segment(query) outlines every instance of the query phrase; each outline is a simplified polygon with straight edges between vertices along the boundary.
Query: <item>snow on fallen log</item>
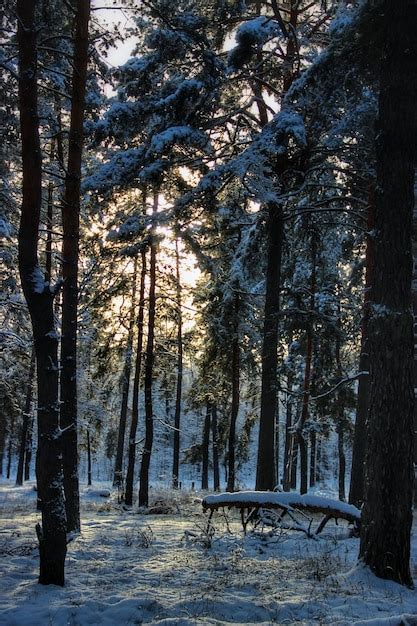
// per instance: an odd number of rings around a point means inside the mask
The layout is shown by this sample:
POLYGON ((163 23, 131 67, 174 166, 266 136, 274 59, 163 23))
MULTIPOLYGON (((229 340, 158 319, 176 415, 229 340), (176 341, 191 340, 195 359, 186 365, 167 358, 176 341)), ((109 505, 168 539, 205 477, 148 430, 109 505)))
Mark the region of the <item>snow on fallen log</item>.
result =
POLYGON ((309 511, 313 513, 320 513, 333 518, 339 518, 344 519, 356 525, 360 525, 361 514, 360 510, 355 506, 336 500, 308 494, 302 495, 294 493, 289 493, 258 491, 243 491, 239 492, 214 494, 206 496, 202 501, 203 510, 215 510, 224 507, 244 509, 257 508, 266 508, 288 510, 296 509, 309 511))

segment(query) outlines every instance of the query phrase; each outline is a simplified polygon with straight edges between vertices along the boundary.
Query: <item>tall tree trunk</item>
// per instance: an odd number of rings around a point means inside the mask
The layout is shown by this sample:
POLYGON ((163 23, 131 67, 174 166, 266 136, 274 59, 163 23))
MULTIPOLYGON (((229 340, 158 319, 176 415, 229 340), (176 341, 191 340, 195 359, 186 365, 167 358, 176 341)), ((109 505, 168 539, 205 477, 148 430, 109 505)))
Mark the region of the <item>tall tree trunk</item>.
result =
POLYGON ((60 392, 61 407, 60 412, 60 423, 63 430, 63 463, 67 532, 80 532, 80 517, 77 430, 78 425, 77 412, 77 341, 79 234, 81 169, 84 132, 83 133, 89 38, 88 30, 90 15, 90 0, 76 0, 73 70, 71 97, 71 114, 69 135, 68 164, 65 179, 65 188, 62 206, 63 243, 62 250, 62 275, 63 281, 60 392))
POLYGON ((141 271, 139 301, 139 307, 137 323, 138 330, 136 354, 135 359, 135 367, 133 387, 132 414, 129 438, 128 465, 126 479, 125 504, 131 507, 133 503, 133 494, 134 472, 136 457, 136 440, 139 412, 140 381, 143 352, 144 316, 145 302, 146 257, 146 252, 143 250, 141 254, 141 271))
MULTIPOLYGON (((313 325, 311 320, 308 321, 306 344, 306 353, 303 390, 303 397, 300 421, 297 431, 297 435, 300 454, 300 493, 303 494, 307 493, 308 487, 308 450, 306 436, 304 430, 309 414, 309 404, 311 381, 311 373, 313 354, 313 325)), ((310 293, 310 312, 313 312, 315 304, 316 278, 316 246, 315 235, 313 234, 311 245, 311 255, 312 263, 310 293)))
MULTIPOLYGON (((359 377, 356 415, 352 456, 349 502, 360 508, 363 502, 364 488, 364 470, 366 454, 367 430, 367 423, 369 406, 370 380, 369 374, 364 374, 359 377)), ((361 349, 359 367, 359 372, 369 372, 369 348, 367 338, 369 310, 369 298, 373 269, 373 248, 372 235, 375 219, 375 186, 371 184, 369 192, 367 220, 367 230, 365 260, 365 285, 361 334, 361 349)))
MULTIPOLYGON (((275 431, 277 402, 278 330, 278 321, 280 298, 282 245, 284 233, 282 206, 270 202, 267 208, 267 221, 266 226, 267 248, 266 293, 264 311, 264 324, 262 342, 262 369, 261 402, 256 482, 256 490, 270 490, 274 489, 276 482, 274 457, 275 453, 275 431)), ((287 42, 286 59, 282 95, 282 100, 290 87, 296 75, 294 68, 297 47, 296 34, 299 10, 298 3, 292 3, 289 14, 290 32, 287 42)), ((263 99, 255 93, 259 112, 261 125, 265 125, 266 109, 263 99)), ((286 156, 278 159, 276 166, 276 172, 279 177, 287 169, 288 161, 286 156)), ((258 12, 260 12, 260 3, 257 4, 258 12)), ((276 16, 280 20, 279 10, 276 16)))
POLYGON ((290 484, 290 489, 296 489, 297 487, 298 459, 298 444, 297 435, 295 432, 292 437, 291 454, 291 461, 290 484))
POLYGON ((8 443, 7 456, 7 463, 6 478, 10 480, 11 472, 11 467, 13 447, 14 442, 15 428, 15 417, 13 414, 10 421, 10 427, 8 443))
MULTIPOLYGON (((345 392, 342 386, 340 387, 337 393, 337 405, 336 426, 336 430, 338 438, 338 476, 339 498, 342 502, 346 500, 345 485, 345 477, 346 463, 344 445, 345 415, 345 405, 344 396, 345 392)), ((336 338, 336 349, 335 351, 337 374, 338 381, 342 381, 343 375, 340 353, 342 324, 341 319, 340 298, 339 300, 338 305, 338 330, 339 332, 336 338)))
POLYGON ((217 411, 217 407, 214 403, 211 408, 211 417, 212 439, 212 446, 213 468, 213 485, 214 491, 219 491, 220 489, 219 457, 218 450, 218 432, 217 411))
POLYGON ((33 411, 30 417, 28 424, 28 428, 26 440, 26 445, 24 467, 24 480, 27 481, 30 479, 30 469, 32 457, 33 441, 34 417, 33 411))
POLYGON ((209 456, 209 445, 210 429, 211 409, 211 405, 207 402, 206 414, 204 422, 203 434, 202 449, 202 467, 201 490, 208 490, 208 478, 209 456))
POLYGON ((345 481, 346 467, 346 462, 344 446, 344 409, 345 408, 341 407, 341 415, 339 416, 337 428, 338 442, 338 457, 339 461, 338 466, 338 483, 339 499, 344 502, 346 501, 345 481))
MULTIPOLYGON (((145 361, 145 376, 144 383, 145 405, 145 439, 142 454, 140 473, 139 502, 139 506, 148 506, 149 494, 149 469, 152 451, 153 441, 153 414, 152 385, 154 354, 155 317, 156 301, 156 264, 157 244, 155 238, 155 224, 154 222, 151 235, 150 256, 149 285, 149 303, 148 326, 148 334, 145 361)), ((155 192, 153 202, 153 217, 155 221, 158 208, 159 199, 157 192, 155 192)))
POLYGON ((394 0, 384 0, 384 49, 381 62, 380 93, 376 137, 377 180, 374 248, 375 252, 374 274, 371 287, 368 335, 370 350, 370 375, 371 383, 369 417, 369 433, 366 466, 365 496, 362 516, 360 558, 377 576, 390 579, 405 585, 413 585, 410 570, 410 536, 412 520, 414 390, 413 385, 413 333, 411 309, 412 249, 411 241, 414 175, 417 139, 417 39, 414 34, 417 21, 417 3, 394 0))
POLYGON ((64 498, 60 435, 58 413, 58 338, 55 328, 53 305, 55 290, 45 282, 38 261, 38 236, 42 195, 42 162, 39 131, 37 84, 37 28, 35 22, 36 3, 31 0, 17 0, 19 73, 19 100, 23 179, 22 205, 19 234, 19 269, 23 291, 28 307, 32 322, 36 359, 38 391, 38 431, 37 476, 38 494, 42 509, 42 525, 36 525, 39 543, 40 565, 39 583, 64 585, 64 571, 66 552, 66 518, 64 498))
POLYGON ((129 394, 132 363, 133 340, 134 338, 135 315, 137 284, 137 258, 135 258, 132 279, 131 305, 127 341, 124 365, 121 382, 122 382, 122 394, 121 409, 119 423, 118 434, 113 485, 121 488, 123 480, 123 474, 122 470, 123 462, 126 426, 129 394))
POLYGON ((234 333, 232 343, 232 400, 230 424, 228 442, 228 472, 227 491, 232 492, 235 490, 235 455, 236 433, 236 424, 238 415, 240 398, 239 392, 240 382, 240 359, 239 336, 238 322, 239 308, 239 297, 236 293, 235 298, 234 312, 235 318, 234 333))
POLYGON ((90 432, 88 428, 86 433, 87 439, 87 482, 88 486, 92 486, 92 468, 91 451, 90 432))
POLYGON ((175 241, 176 263, 176 293, 177 319, 177 372, 175 411, 174 422, 173 461, 172 480, 172 485, 174 489, 178 488, 179 476, 180 431, 181 410, 182 390, 183 368, 183 353, 182 330, 182 301, 180 269, 180 261, 178 243, 178 238, 177 236, 175 241))
POLYGON ((414 508, 417 509, 417 164, 414 171, 414 196, 413 217, 412 242, 413 264, 412 287, 413 319, 414 349, 414 366, 413 370, 414 382, 414 396, 415 400, 414 405, 414 508))
POLYGON ((292 379, 293 377, 292 372, 288 372, 287 377, 287 386, 288 392, 286 400, 286 411, 285 434, 284 461, 283 486, 283 490, 287 492, 290 491, 290 485, 292 461, 292 449, 294 437, 291 431, 292 423, 292 399, 291 395, 292 387, 292 379))
POLYGON ((275 457, 275 427, 277 398, 278 326, 280 280, 281 262, 283 235, 283 220, 282 207, 277 204, 269 204, 268 209, 267 232, 267 268, 262 353, 262 370, 261 403, 257 464, 256 483, 256 490, 273 490, 276 483, 274 455, 275 457))
POLYGON ((6 439, 6 416, 2 409, 0 416, 0 476, 3 476, 3 470, 4 458, 6 439))
POLYGON ((314 487, 316 483, 316 460, 317 436, 315 431, 310 432, 310 461, 309 484, 310 487, 314 487))
POLYGON ((28 430, 31 418, 31 412, 33 393, 33 389, 35 369, 35 355, 34 348, 32 348, 27 388, 26 393, 25 405, 23 415, 21 434, 19 453, 19 457, 16 480, 16 485, 20 487, 23 483, 24 463, 27 446, 28 430))

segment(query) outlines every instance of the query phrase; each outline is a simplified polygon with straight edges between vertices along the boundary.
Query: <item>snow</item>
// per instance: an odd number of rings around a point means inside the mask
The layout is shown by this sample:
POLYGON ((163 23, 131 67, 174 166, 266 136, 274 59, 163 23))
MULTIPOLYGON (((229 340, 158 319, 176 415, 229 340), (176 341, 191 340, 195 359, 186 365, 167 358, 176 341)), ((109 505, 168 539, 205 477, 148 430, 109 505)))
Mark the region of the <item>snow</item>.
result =
POLYGON ((282 505, 285 507, 295 507, 299 506, 306 507, 311 507, 323 509, 335 509, 345 514, 360 520, 360 511, 353 505, 348 504, 344 502, 310 494, 301 495, 294 493, 288 493, 261 491, 242 491, 233 493, 221 493, 208 496, 204 498, 204 502, 208 505, 213 505, 225 503, 236 504, 242 502, 263 505, 282 505))
MULTIPOLYGON (((10 481, 3 481, 0 486, 0 575, 2 583, 0 593, 0 623, 9 626, 128 625, 144 623, 185 625, 206 624, 335 624, 341 626, 372 624, 416 624, 416 592, 376 578, 365 568, 357 565, 358 539, 335 539, 344 527, 329 524, 323 537, 316 541, 286 530, 271 538, 260 534, 244 536, 237 521, 230 521, 230 533, 217 522, 214 538, 205 536, 206 517, 202 513, 201 502, 195 493, 153 489, 152 502, 163 500, 174 503, 177 513, 166 515, 145 515, 123 510, 113 494, 105 499, 100 493, 109 487, 108 483, 97 483, 91 488, 82 485, 82 534, 68 545, 65 588, 43 587, 37 584, 38 558, 34 528, 38 515, 35 510, 36 494, 31 483, 16 489, 10 481)), ((414 564, 417 554, 417 540, 413 534, 414 564)))

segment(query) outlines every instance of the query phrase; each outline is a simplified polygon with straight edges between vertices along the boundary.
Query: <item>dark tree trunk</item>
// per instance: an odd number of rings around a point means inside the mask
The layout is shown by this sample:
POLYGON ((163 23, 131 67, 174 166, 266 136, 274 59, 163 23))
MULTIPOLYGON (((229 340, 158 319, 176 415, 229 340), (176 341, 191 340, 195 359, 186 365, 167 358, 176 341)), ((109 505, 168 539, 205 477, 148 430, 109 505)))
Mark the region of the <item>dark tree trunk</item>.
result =
POLYGON ((7 456, 7 463, 6 478, 10 480, 11 472, 11 467, 13 447, 14 442, 15 430, 15 417, 13 414, 10 421, 10 427, 8 443, 7 456))
POLYGON ((339 418, 337 429, 338 441, 338 451, 339 467, 338 476, 339 498, 342 501, 346 501, 345 483, 346 463, 344 445, 344 411, 342 406, 341 408, 341 414, 339 418))
MULTIPOLYGON (((144 383, 145 405, 145 439, 142 454, 140 473, 139 502, 139 506, 148 506, 149 494, 149 469, 152 451, 153 441, 153 413, 152 390, 154 351, 155 318, 156 300, 156 263, 157 245, 155 239, 155 230, 153 227, 152 234, 152 239, 150 249, 149 294, 148 334, 145 361, 145 376, 144 383)), ((158 210, 158 193, 154 193, 153 216, 155 217, 158 210)))
POLYGON ((30 480, 30 469, 32 457, 33 439, 34 420, 34 416, 33 411, 29 420, 26 441, 26 445, 24 467, 24 480, 26 481, 30 480))
POLYGON ((134 472, 136 457, 136 439, 139 414, 139 405, 140 383, 143 349, 144 312, 145 306, 145 290, 146 268, 146 252, 142 250, 141 257, 141 271, 139 301, 139 307, 137 323, 138 331, 133 388, 132 415, 129 439, 128 464, 126 479, 125 504, 132 507, 133 501, 133 494, 134 472))
MULTIPOLYGON (((344 444, 345 418, 345 392, 342 386, 337 393, 337 405, 336 426, 336 430, 338 437, 338 464, 339 468, 338 475, 339 498, 342 502, 346 500, 345 485, 345 480, 346 464, 344 444)), ((335 352, 338 382, 343 379, 343 373, 340 353, 342 332, 342 325, 340 304, 340 300, 339 298, 338 307, 338 334, 336 338, 336 347, 335 352)))
POLYGON ((62 293, 62 326, 61 349, 60 394, 61 405, 60 412, 60 423, 63 430, 63 463, 67 532, 80 532, 80 516, 77 431, 78 424, 77 413, 77 342, 79 229, 81 169, 84 132, 83 132, 89 39, 88 30, 90 15, 90 0, 77 0, 76 6, 72 86, 71 93, 71 112, 68 153, 68 164, 65 179, 65 188, 62 206, 62 226, 63 230, 62 267, 63 288, 62 293))
POLYGON ((40 566, 39 583, 64 585, 64 571, 66 552, 66 518, 64 498, 61 447, 58 413, 58 338, 55 328, 53 305, 55 292, 44 280, 38 261, 38 235, 42 197, 42 163, 39 133, 37 85, 37 28, 35 24, 36 3, 31 0, 17 0, 19 70, 19 100, 23 180, 22 205, 19 235, 19 269, 23 291, 32 321, 37 370, 38 396, 38 435, 37 470, 38 497, 41 501, 42 515, 42 525, 36 525, 39 542, 40 566))
POLYGON ((316 450, 317 438, 316 433, 314 430, 310 435, 310 462, 309 485, 310 487, 314 487, 316 483, 316 450))
POLYGON ((131 305, 128 332, 124 366, 121 382, 122 382, 122 394, 121 409, 119 423, 118 436, 113 485, 121 489, 123 481, 123 471, 122 471, 124 451, 126 425, 130 384, 132 361, 133 342, 134 334, 137 281, 137 260, 135 257, 132 279, 132 286, 131 305))
POLYGON ((297 489, 297 482, 298 460, 298 444, 297 437, 296 433, 292 436, 291 459, 290 485, 291 489, 297 489))
POLYGON ((316 483, 320 483, 322 479, 321 465, 322 457, 322 437, 318 437, 317 440, 316 446, 317 450, 316 457, 316 483))
POLYGON ((88 428, 87 431, 87 482, 88 486, 92 486, 92 472, 91 451, 90 432, 88 428))
POLYGON ((202 469, 201 490, 208 490, 208 478, 209 456, 209 444, 210 430, 211 412, 211 408, 210 404, 207 404, 205 420, 204 421, 203 435, 202 448, 202 469))
MULTIPOLYGON (((290 491, 291 483, 292 453, 292 449, 294 437, 291 430, 292 424, 292 397, 291 393, 292 391, 293 375, 291 371, 288 371, 287 376, 287 388, 288 392, 286 398, 286 411, 285 434, 284 459, 283 484, 283 490, 287 492, 290 491)), ((289 350, 292 342, 292 334, 289 341, 289 350)))
POLYGON ((4 456, 6 440, 6 415, 2 412, 0 418, 0 476, 3 476, 3 472, 4 456))
POLYGON ((275 429, 277 398, 278 330, 279 298, 281 261, 283 234, 283 223, 282 206, 271 203, 268 207, 267 234, 267 261, 265 315, 264 320, 262 352, 262 370, 261 403, 256 482, 256 490, 273 490, 276 484, 275 467, 275 429))
POLYGON ((413 585, 410 570, 410 536, 412 521, 413 447, 413 423, 414 401, 413 378, 413 334, 411 308, 412 250, 411 240, 414 174, 417 139, 417 40, 415 36, 415 25, 417 21, 417 2, 384 1, 384 53, 382 57, 376 144, 377 178, 374 249, 375 253, 374 272, 370 296, 370 313, 368 325, 371 382, 365 492, 361 529, 360 558, 378 577, 390 579, 405 585, 413 585))
MULTIPOLYGON (((297 435, 300 454, 300 493, 303 494, 307 493, 308 487, 308 449, 306 435, 304 430, 309 414, 309 404, 311 381, 311 373, 313 354, 313 325, 310 319, 308 323, 306 343, 306 352, 305 367, 303 389, 303 399, 301 413, 297 435)), ((314 234, 313 236, 311 246, 312 269, 311 274, 310 297, 310 311, 313 312, 314 308, 316 285, 316 244, 314 234)))
POLYGON ((213 471, 213 485, 214 491, 219 491, 220 489, 219 457, 218 450, 218 434, 217 411, 217 407, 214 403, 211 408, 211 418, 212 440, 213 471))
POLYGON ((183 366, 182 322, 182 301, 179 252, 178 245, 178 239, 177 237, 175 242, 176 260, 176 300, 178 321, 177 332, 177 372, 176 397, 174 423, 173 459, 172 484, 174 489, 178 488, 179 474, 180 433, 181 408, 182 392, 183 366))
POLYGON ((19 457, 16 480, 16 485, 20 487, 23 483, 24 464, 27 447, 27 442, 29 426, 31 419, 31 411, 33 394, 33 390, 35 367, 35 353, 33 348, 32 350, 29 370, 28 383, 26 394, 25 405, 23 415, 21 434, 19 453, 19 457))
MULTIPOLYGON (((370 380, 368 374, 360 376, 358 384, 358 393, 353 447, 349 498, 349 502, 360 508, 363 502, 364 488, 364 470, 366 454, 367 430, 367 422, 369 406, 370 380)), ((368 205, 366 251, 365 256, 365 286, 361 335, 361 350, 359 366, 359 372, 369 372, 369 350, 367 338, 367 331, 369 311, 369 296, 373 266, 373 244, 371 234, 374 228, 375 214, 375 191, 373 183, 370 188, 368 205)))
MULTIPOLYGON (((239 392, 240 380, 240 350, 239 345, 238 322, 236 321, 234 330, 234 334, 232 344, 232 396, 231 415, 228 442, 228 472, 227 491, 232 492, 235 490, 235 455, 236 433, 236 424, 238 415, 240 398, 239 392)), ((237 321, 239 311, 239 298, 236 294, 234 312, 237 321)))
POLYGON ((414 354, 414 366, 413 370, 414 382, 414 395, 415 399, 414 406, 414 499, 414 507, 417 511, 417 164, 414 173, 414 194, 412 242, 413 260, 412 291, 413 313, 414 354))

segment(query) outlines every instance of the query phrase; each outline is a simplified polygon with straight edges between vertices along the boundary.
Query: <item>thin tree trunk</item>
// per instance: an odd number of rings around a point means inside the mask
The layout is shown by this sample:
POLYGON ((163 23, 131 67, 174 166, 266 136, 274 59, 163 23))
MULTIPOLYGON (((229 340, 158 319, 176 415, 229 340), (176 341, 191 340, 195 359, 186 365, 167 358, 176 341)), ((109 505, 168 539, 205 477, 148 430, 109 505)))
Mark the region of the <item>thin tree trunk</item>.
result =
MULTIPOLYGON (((346 501, 345 484, 346 463, 344 445, 344 428, 345 420, 344 391, 341 387, 338 392, 337 403, 336 430, 338 437, 338 465, 339 469, 338 474, 339 499, 342 501, 346 501)), ((340 299, 338 305, 338 327, 339 333, 336 338, 336 357, 337 375, 338 381, 341 381, 343 377, 342 367, 340 355, 341 333, 342 327, 341 322, 340 299)))
MULTIPOLYGON (((359 376, 357 405, 352 456, 351 477, 350 481, 349 502, 360 508, 363 502, 364 488, 364 470, 366 454, 367 424, 369 405, 370 383, 369 374, 359 376)), ((367 332, 369 312, 369 297, 373 267, 373 248, 372 235, 375 219, 375 188, 373 183, 369 191, 365 261, 365 285, 361 334, 361 350, 359 366, 359 372, 369 372, 369 348, 367 338, 367 332)))
POLYGON ((310 435, 310 462, 309 485, 310 487, 314 487, 316 483, 316 447, 317 439, 316 432, 312 431, 310 435))
POLYGON ((179 474, 180 431, 181 409, 183 369, 183 353, 182 330, 182 301, 180 269, 180 261, 178 245, 178 237, 175 241, 176 263, 176 286, 177 324, 177 373, 176 398, 174 424, 173 459, 172 484, 174 489, 178 488, 179 474))
POLYGON ((24 480, 26 481, 30 480, 30 469, 32 457, 33 440, 34 418, 33 410, 29 419, 27 436, 26 439, 25 462, 24 463, 24 480))
POLYGON ((202 469, 201 490, 208 490, 208 477, 209 455, 209 442, 210 432, 211 410, 211 405, 207 402, 206 414, 204 422, 203 434, 202 449, 202 469))
POLYGON ((118 437, 113 484, 120 489, 123 481, 123 474, 122 470, 123 462, 128 403, 132 363, 132 358, 135 318, 137 283, 137 258, 135 258, 132 279, 131 305, 128 332, 126 349, 124 366, 122 376, 122 396, 120 417, 119 422, 118 437))
MULTIPOLYGON (((139 506, 148 506, 149 494, 149 469, 152 451, 153 441, 153 412, 152 389, 153 368, 154 356, 155 312, 156 304, 156 263, 157 245, 155 239, 155 224, 152 230, 150 250, 149 293, 148 334, 145 361, 145 376, 144 383, 145 405, 145 440, 142 455, 140 473, 139 502, 139 506)), ((158 209, 158 204, 159 200, 157 191, 155 191, 153 205, 153 216, 155 220, 158 209)))
POLYGON ((212 445, 213 467, 213 485, 214 491, 219 491, 220 489, 219 457, 218 450, 218 432, 217 411, 217 407, 214 403, 211 408, 211 417, 212 439, 212 445))
POLYGON ((228 442, 228 472, 227 491, 232 493, 235 489, 235 453, 236 431, 236 425, 238 414, 240 397, 239 393, 240 381, 240 359, 239 336, 238 326, 239 304, 239 297, 237 293, 235 299, 234 314, 236 319, 232 344, 232 398, 231 415, 228 442))
POLYGON ((11 472, 11 467, 12 457, 14 433, 15 429, 15 417, 16 416, 12 415, 10 423, 10 429, 8 442, 7 457, 7 463, 6 478, 10 480, 11 472))
POLYGON ((294 433, 292 437, 292 445, 291 447, 292 451, 291 455, 292 459, 291 463, 290 484, 291 489, 296 489, 297 487, 298 460, 298 442, 296 433, 294 433))
POLYGON ((22 424, 18 466, 17 470, 16 483, 17 487, 23 485, 24 464, 27 447, 28 430, 31 417, 31 412, 33 393, 33 389, 35 369, 35 355, 34 348, 32 348, 27 388, 26 392, 25 407, 24 407, 22 424))
MULTIPOLYGON (((311 382, 311 371, 313 355, 313 326, 311 320, 308 322, 306 348, 305 370, 304 374, 303 393, 303 398, 301 415, 297 431, 297 435, 300 454, 300 493, 303 494, 307 493, 308 487, 308 450, 306 436, 304 432, 304 428, 308 418, 309 412, 309 402, 311 382)), ((311 246, 312 269, 311 273, 310 296, 310 311, 313 312, 314 308, 316 285, 316 247, 315 236, 313 235, 311 246)))
POLYGON ((361 529, 360 558, 378 576, 411 586, 410 559, 410 535, 412 523, 414 390, 413 385, 413 333, 411 309, 412 251, 411 237, 413 204, 414 169, 416 161, 417 129, 417 40, 415 36, 415 25, 417 21, 417 3, 385 0, 383 7, 384 34, 384 46, 381 63, 379 110, 376 133, 377 180, 374 248, 375 254, 374 273, 371 287, 368 338, 370 349, 370 376, 371 382, 365 492, 361 529))
POLYGON ((89 36, 88 31, 90 15, 90 0, 77 0, 76 6, 72 86, 71 95, 71 115, 69 135, 68 160, 62 209, 63 242, 62 251, 62 276, 63 280, 62 303, 61 369, 60 378, 60 423, 63 430, 63 463, 67 532, 80 532, 80 516, 77 433, 78 420, 77 415, 77 345, 79 230, 81 172, 84 131, 83 131, 87 74, 89 36))
POLYGON ((146 258, 146 252, 143 250, 141 254, 141 271, 139 301, 139 307, 137 323, 138 331, 133 388, 132 415, 129 439, 128 466, 126 477, 125 503, 130 507, 133 503, 133 494, 134 472, 136 457, 136 439, 139 414, 139 405, 140 383, 141 371, 143 352, 144 317, 145 301, 146 258))
POLYGON ((88 428, 87 431, 87 482, 88 486, 92 486, 92 472, 91 451, 90 432, 88 428))
MULTIPOLYGON (((286 399, 286 412, 285 435, 284 460, 283 485, 283 490, 287 492, 290 491, 291 481, 291 471, 293 458, 292 457, 293 433, 291 432, 292 422, 292 395, 291 397, 293 378, 293 373, 288 369, 287 378, 287 389, 288 391, 286 399)), ((292 343, 292 333, 289 339, 289 350, 292 343)))
POLYGON ((19 71, 19 100, 23 179, 22 207, 19 234, 19 269, 23 291, 32 321, 37 371, 38 393, 38 431, 37 474, 38 494, 42 509, 42 525, 36 525, 39 543, 40 565, 39 583, 64 585, 64 571, 66 552, 66 518, 63 487, 63 480, 58 410, 58 338, 55 328, 53 305, 55 290, 45 283, 38 261, 38 235, 42 197, 42 163, 39 133, 37 85, 37 28, 35 24, 36 3, 31 0, 17 0, 19 71))
POLYGON ((3 476, 3 470, 4 458, 6 439, 6 416, 2 409, 0 417, 0 476, 3 476))

